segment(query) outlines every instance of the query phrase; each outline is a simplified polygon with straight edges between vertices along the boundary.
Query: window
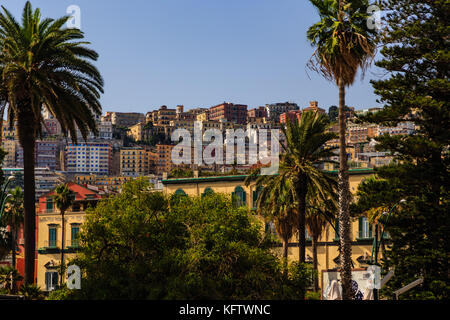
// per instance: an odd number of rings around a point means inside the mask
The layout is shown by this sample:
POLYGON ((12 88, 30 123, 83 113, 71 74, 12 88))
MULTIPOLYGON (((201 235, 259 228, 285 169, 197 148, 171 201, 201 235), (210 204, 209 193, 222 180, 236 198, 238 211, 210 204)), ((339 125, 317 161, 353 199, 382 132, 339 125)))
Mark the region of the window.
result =
POLYGON ((47 198, 46 203, 46 211, 49 212, 53 212, 53 199, 49 198, 47 198))
POLYGON ((50 225, 49 228, 49 232, 48 247, 51 248, 56 248, 57 234, 57 226, 53 225, 50 225))
POLYGON ((179 189, 177 191, 176 189, 175 195, 178 196, 186 196, 186 193, 183 191, 185 190, 179 189))
POLYGON ((359 238, 362 239, 368 239, 372 238, 372 226, 370 225, 367 217, 360 217, 359 220, 359 238))
POLYGON ((74 247, 78 247, 79 243, 78 242, 78 235, 80 227, 80 225, 78 224, 72 224, 71 229, 71 246, 74 247))
POLYGON ((242 187, 241 186, 237 186, 239 187, 236 187, 234 192, 232 193, 233 201, 235 201, 236 206, 240 207, 246 205, 246 193, 242 187))
POLYGON ((211 188, 207 187, 204 191, 202 195, 202 197, 209 195, 215 194, 214 193, 214 192, 211 188))
POLYGON ((253 191, 253 198, 252 200, 254 210, 257 206, 257 201, 262 191, 262 187, 259 187, 257 190, 253 191))
POLYGON ((49 271, 45 273, 45 277, 46 291, 51 291, 55 290, 58 283, 58 272, 54 271, 49 271))

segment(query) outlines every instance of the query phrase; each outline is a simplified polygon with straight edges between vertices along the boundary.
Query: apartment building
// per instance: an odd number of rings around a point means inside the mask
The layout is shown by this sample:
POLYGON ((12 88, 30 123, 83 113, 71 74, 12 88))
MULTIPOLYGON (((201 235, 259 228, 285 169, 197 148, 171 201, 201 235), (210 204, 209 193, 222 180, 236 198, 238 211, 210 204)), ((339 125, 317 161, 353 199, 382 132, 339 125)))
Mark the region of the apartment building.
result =
POLYGON ((280 115, 289 111, 295 111, 300 109, 298 105, 294 103, 286 102, 282 103, 268 104, 265 106, 267 117, 271 120, 277 122, 281 121, 280 120, 280 115))
POLYGON ((119 192, 122 185, 128 181, 132 180, 132 177, 124 176, 105 176, 101 175, 92 174, 88 175, 75 175, 75 182, 86 187, 89 186, 93 186, 103 190, 119 192))
POLYGON ((122 127, 129 127, 136 124, 140 122, 144 122, 145 120, 145 115, 141 113, 137 113, 131 112, 127 113, 119 112, 106 112, 105 116, 102 117, 102 121, 107 122, 111 122, 113 126, 122 127))
POLYGON ((18 144, 18 142, 14 140, 2 140, 2 148, 6 153, 6 154, 3 161, 2 167, 9 168, 15 167, 16 165, 16 152, 18 144))
POLYGON ((302 111, 298 110, 293 110, 295 111, 289 111, 281 114, 279 120, 281 124, 286 124, 288 118, 291 122, 300 121, 302 111))
POLYGON ((16 127, 14 126, 10 127, 9 125, 9 121, 3 121, 2 132, 2 140, 17 140, 18 138, 16 134, 16 127))
POLYGON ((255 108, 248 110, 248 118, 263 118, 267 117, 267 111, 265 107, 261 106, 257 108, 255 108))
POLYGON ((171 120, 176 120, 177 118, 177 109, 169 109, 166 105, 162 106, 157 110, 152 111, 148 113, 147 112, 146 121, 148 122, 152 121, 154 125, 163 126, 167 126, 169 125, 171 120))
POLYGON ((141 147, 132 147, 130 148, 122 148, 120 151, 120 175, 127 177, 135 177, 147 175, 149 172, 149 164, 148 149, 141 147))
POLYGON ((230 103, 224 103, 214 106, 210 108, 209 120, 216 121, 223 119, 225 119, 230 122, 234 122, 240 124, 245 124, 247 120, 247 105, 243 105, 230 103))
MULTIPOLYGON (((38 140, 35 144, 35 166, 41 168, 48 168, 53 171, 59 169, 59 156, 60 144, 58 141, 54 141, 38 140)), ((19 143, 16 147, 16 166, 23 168, 24 165, 23 150, 19 143)))
POLYGON ((174 146, 175 145, 161 144, 157 144, 156 147, 156 152, 157 156, 156 163, 156 173, 157 175, 161 175, 165 172, 170 172, 171 170, 174 166, 171 161, 171 153, 174 146))
POLYGON ((111 163, 111 144, 104 142, 86 142, 77 144, 69 143, 66 148, 66 158, 65 156, 66 171, 70 173, 93 173, 101 175, 108 175, 111 163))

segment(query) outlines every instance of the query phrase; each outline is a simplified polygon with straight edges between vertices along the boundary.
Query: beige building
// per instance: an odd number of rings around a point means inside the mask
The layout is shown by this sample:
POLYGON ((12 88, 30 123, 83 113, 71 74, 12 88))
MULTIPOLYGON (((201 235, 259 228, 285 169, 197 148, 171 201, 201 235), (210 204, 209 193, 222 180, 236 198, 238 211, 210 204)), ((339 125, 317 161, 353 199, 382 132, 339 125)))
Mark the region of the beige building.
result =
POLYGON ((120 152, 120 175, 128 177, 134 177, 146 175, 149 173, 149 152, 146 148, 140 147, 133 147, 131 148, 122 148, 120 152))

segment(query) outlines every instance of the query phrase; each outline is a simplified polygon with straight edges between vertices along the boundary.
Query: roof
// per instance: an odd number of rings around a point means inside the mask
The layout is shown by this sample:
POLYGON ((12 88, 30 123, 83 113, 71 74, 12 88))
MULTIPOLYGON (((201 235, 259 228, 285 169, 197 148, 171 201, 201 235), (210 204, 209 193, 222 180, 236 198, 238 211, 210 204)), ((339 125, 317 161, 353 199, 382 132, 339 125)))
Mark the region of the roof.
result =
MULTIPOLYGON (((87 195, 94 195, 94 199, 88 199, 90 200, 94 200, 103 198, 95 191, 87 188, 81 185, 74 182, 68 182, 67 184, 70 190, 76 193, 76 201, 80 201, 85 200, 87 199, 87 195)), ((55 189, 57 188, 55 188, 50 191, 46 193, 39 197, 39 199, 42 199, 52 195, 55 194, 55 189)))
MULTIPOLYGON (((234 181, 244 181, 249 175, 231 175, 229 176, 214 176, 208 177, 188 178, 184 178, 168 179, 162 180, 163 185, 176 184, 199 183, 206 182, 211 182, 234 181)), ((374 174, 374 170, 371 168, 359 168, 357 169, 353 169, 349 170, 349 174, 352 175, 370 174, 374 174)), ((333 170, 331 171, 325 171, 333 174, 337 174, 339 170, 333 170)))

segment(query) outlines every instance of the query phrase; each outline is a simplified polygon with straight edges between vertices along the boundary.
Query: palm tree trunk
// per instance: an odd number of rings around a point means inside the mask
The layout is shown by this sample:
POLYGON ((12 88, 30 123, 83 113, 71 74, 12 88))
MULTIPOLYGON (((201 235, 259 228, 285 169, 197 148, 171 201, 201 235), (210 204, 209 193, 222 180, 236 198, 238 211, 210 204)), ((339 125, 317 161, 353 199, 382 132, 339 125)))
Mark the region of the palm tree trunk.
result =
POLYGON ((16 113, 17 120, 16 131, 18 135, 20 143, 23 149, 24 177, 24 225, 25 273, 24 278, 26 286, 34 284, 36 249, 36 210, 35 187, 35 153, 36 131, 36 123, 30 101, 26 99, 17 103, 21 106, 17 115, 16 113))
POLYGON ((283 271, 285 276, 287 275, 288 269, 288 252, 289 238, 288 240, 284 240, 283 247, 283 271))
POLYGON ((35 140, 33 136, 29 135, 22 144, 24 157, 24 227, 25 249, 25 283, 29 285, 34 284, 35 262, 35 231, 36 227, 35 198, 35 178, 34 174, 35 164, 35 140))
POLYGON ((319 275, 318 270, 318 263, 317 244, 318 236, 313 236, 312 238, 312 242, 313 260, 313 270, 315 271, 314 280, 314 291, 316 291, 316 293, 319 289, 318 276, 319 275))
POLYGON ((63 279, 64 271, 63 273, 64 265, 64 250, 65 232, 65 211, 63 210, 61 210, 62 222, 62 233, 61 237, 62 241, 61 246, 61 254, 60 273, 60 287, 64 286, 63 285, 63 279))
POLYGON ((339 169, 338 183, 339 197, 339 226, 340 248, 340 262, 343 300, 351 300, 354 295, 352 291, 351 279, 351 250, 350 226, 349 205, 350 196, 349 191, 349 185, 348 168, 346 146, 346 120, 345 116, 346 112, 345 107, 345 86, 343 80, 339 79, 338 86, 339 84, 339 139, 340 145, 339 160, 340 164, 339 169))
POLYGON ((303 175, 300 175, 297 182, 296 191, 299 203, 298 221, 298 225, 297 227, 298 231, 299 247, 299 263, 306 263, 306 236, 305 232, 306 228, 306 180, 303 175))

